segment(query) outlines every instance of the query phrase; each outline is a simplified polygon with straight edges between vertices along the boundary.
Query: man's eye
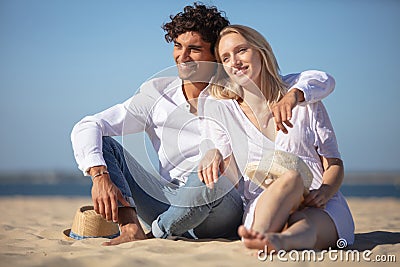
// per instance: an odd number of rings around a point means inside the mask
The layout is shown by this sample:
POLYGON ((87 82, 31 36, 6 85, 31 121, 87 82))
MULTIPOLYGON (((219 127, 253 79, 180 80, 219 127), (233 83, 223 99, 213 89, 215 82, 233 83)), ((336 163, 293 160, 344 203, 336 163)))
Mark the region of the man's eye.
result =
POLYGON ((228 62, 229 58, 228 57, 224 57, 223 59, 222 57, 222 62, 224 63, 228 62))

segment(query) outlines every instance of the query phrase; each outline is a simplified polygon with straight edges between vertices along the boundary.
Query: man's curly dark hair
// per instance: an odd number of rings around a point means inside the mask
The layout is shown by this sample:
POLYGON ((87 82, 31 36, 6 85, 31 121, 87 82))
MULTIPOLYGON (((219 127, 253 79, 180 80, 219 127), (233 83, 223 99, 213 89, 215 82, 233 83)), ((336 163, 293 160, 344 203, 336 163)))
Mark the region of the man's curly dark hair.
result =
POLYGON ((165 32, 166 30, 165 38, 167 42, 172 42, 181 34, 191 31, 200 33, 202 40, 211 44, 211 53, 214 54, 214 47, 219 34, 222 29, 230 24, 223 11, 219 11, 215 6, 210 6, 208 7, 200 3, 196 2, 191 6, 184 7, 184 11, 174 15, 170 15, 171 22, 165 23, 162 27, 165 32))

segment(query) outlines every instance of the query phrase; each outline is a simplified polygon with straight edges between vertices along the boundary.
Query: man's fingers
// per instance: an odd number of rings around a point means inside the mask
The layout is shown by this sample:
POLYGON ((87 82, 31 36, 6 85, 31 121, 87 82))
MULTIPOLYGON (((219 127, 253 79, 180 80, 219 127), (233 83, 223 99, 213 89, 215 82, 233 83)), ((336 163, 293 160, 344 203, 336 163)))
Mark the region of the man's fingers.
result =
POLYGON ((292 110, 290 106, 286 105, 286 113, 285 111, 286 117, 282 117, 282 121, 290 128, 293 128, 293 126, 291 122, 290 122, 292 115, 292 110))
POLYGON ((288 120, 286 121, 285 122, 286 126, 290 127, 288 128, 293 128, 293 124, 288 120))
POLYGON ((109 221, 112 219, 112 214, 111 203, 110 199, 108 199, 104 201, 104 208, 105 218, 108 222, 109 221))
POLYGON ((280 110, 280 121, 283 122, 287 120, 287 114, 286 109, 285 107, 281 107, 280 110))
POLYGON ((291 119, 292 115, 292 108, 288 105, 286 105, 286 119, 283 121, 287 121, 291 119))
POLYGON ((93 198, 92 201, 93 199, 93 204, 95 212, 98 214, 100 213, 99 210, 99 205, 97 201, 97 199, 93 198))
POLYGON ((104 205, 102 201, 98 201, 99 211, 98 213, 104 218, 105 218, 104 205))
POLYGON ((288 132, 288 131, 285 126, 281 123, 275 125, 277 126, 277 131, 281 130, 283 133, 287 134, 288 132))
POLYGON ((285 118, 282 116, 282 110, 278 107, 276 105, 273 109, 272 113, 273 115, 276 127, 276 131, 281 131, 286 134, 288 133, 288 132, 286 128, 283 123, 283 120, 281 119, 285 118))
MULTIPOLYGON (((112 218, 111 218, 113 222, 118 222, 118 204, 116 199, 112 199, 111 202, 112 218)), ((119 201, 125 206, 122 202, 121 200, 119 201)), ((120 198, 119 195, 118 198, 120 198)), ((123 197, 122 198, 123 200, 123 197)))

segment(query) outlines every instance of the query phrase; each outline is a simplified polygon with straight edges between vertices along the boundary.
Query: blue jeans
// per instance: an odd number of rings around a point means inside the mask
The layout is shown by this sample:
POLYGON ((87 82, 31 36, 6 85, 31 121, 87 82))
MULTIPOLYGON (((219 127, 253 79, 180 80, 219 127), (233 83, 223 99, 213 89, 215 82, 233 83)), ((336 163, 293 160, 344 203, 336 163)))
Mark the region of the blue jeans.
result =
POLYGON ((138 216, 147 227, 151 226, 154 236, 165 238, 172 235, 189 237, 188 232, 198 238, 237 238, 237 228, 242 223, 243 209, 242 200, 238 191, 232 185, 226 177, 220 177, 214 189, 207 189, 195 174, 190 175, 185 186, 167 186, 154 176, 148 172, 116 141, 110 137, 103 137, 103 155, 112 181, 121 191, 125 198, 136 207, 138 216))

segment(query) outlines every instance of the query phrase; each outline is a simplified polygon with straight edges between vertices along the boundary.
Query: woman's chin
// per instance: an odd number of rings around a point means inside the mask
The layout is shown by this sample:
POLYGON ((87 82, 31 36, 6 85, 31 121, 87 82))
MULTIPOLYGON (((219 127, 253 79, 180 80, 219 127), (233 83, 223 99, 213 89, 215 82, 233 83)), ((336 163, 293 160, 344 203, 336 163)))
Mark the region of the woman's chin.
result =
POLYGON ((236 83, 243 87, 246 87, 250 85, 253 85, 254 83, 248 76, 242 75, 244 76, 235 76, 233 79, 236 83))

